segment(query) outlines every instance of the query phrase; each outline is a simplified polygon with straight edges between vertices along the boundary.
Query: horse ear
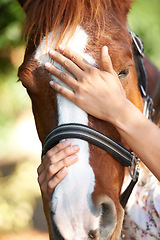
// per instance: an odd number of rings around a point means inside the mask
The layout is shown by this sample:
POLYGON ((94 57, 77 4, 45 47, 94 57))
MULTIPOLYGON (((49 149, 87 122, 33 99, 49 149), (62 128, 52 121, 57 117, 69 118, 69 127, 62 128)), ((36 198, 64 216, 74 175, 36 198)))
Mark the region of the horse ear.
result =
POLYGON ((122 15, 123 13, 124 17, 125 15, 126 17, 129 12, 131 8, 133 1, 134 0, 111 0, 111 3, 114 10, 116 10, 116 12, 122 15))

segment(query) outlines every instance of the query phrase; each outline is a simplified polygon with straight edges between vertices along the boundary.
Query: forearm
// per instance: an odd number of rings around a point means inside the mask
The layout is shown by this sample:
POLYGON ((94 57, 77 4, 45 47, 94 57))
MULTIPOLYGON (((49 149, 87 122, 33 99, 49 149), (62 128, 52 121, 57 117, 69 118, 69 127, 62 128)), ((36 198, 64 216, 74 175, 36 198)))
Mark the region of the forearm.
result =
POLYGON ((129 146, 136 154, 149 169, 157 178, 160 182, 160 129, 153 123, 146 118, 129 100, 125 101, 125 106, 124 106, 120 115, 119 118, 115 119, 113 124, 115 125, 120 134, 124 140, 129 146))

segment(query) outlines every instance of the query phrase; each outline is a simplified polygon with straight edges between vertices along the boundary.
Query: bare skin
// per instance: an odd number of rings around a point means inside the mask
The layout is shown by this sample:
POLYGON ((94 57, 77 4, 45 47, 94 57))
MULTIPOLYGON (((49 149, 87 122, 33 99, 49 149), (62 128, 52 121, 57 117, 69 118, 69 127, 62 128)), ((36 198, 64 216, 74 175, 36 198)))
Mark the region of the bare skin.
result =
MULTIPOLYGON (((109 56, 107 47, 103 47, 101 53, 101 63, 103 71, 96 68, 90 65, 79 55, 68 48, 63 49, 61 45, 59 49, 61 53, 50 51, 50 57, 61 65, 75 77, 75 78, 68 74, 58 69, 49 63, 45 63, 45 68, 52 74, 57 77, 63 82, 69 86, 72 90, 63 87, 53 81, 50 82, 51 87, 56 91, 68 99, 88 113, 98 118, 112 123, 117 129, 124 140, 139 157, 142 161, 157 178, 160 182, 160 155, 159 151, 160 145, 160 129, 154 124, 143 116, 143 114, 126 98, 124 90, 118 77, 113 68, 111 60, 109 56)), ((65 152, 66 146, 61 149, 63 157, 57 157, 57 146, 49 151, 51 155, 44 156, 44 161, 39 168, 38 172, 40 180, 39 181, 41 189, 52 193, 57 184, 64 178, 67 173, 67 167, 73 163, 67 162, 65 159, 73 154, 72 152, 65 152), (55 160, 51 164, 53 170, 52 175, 48 173, 45 162, 47 162, 50 157, 55 160), (62 169, 55 166, 60 166, 58 162, 65 162, 62 167, 63 171, 59 171, 62 169)))
POLYGON ((47 152, 45 156, 43 156, 43 160, 37 170, 38 174, 38 182, 40 186, 40 188, 44 195, 47 200, 50 201, 52 196, 53 191, 60 181, 66 176, 67 172, 67 167, 73 164, 78 160, 78 156, 75 154, 79 151, 79 147, 80 146, 76 145, 71 146, 71 140, 67 140, 58 144, 47 152))

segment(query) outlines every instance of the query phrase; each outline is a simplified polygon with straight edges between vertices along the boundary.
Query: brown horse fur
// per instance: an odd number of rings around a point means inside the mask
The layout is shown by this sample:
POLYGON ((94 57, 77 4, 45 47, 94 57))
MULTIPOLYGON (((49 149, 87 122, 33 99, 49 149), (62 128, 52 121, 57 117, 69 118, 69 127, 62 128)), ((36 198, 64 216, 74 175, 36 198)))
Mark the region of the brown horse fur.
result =
MULTIPOLYGON (((132 50, 132 40, 127 28, 127 14, 131 6, 131 1, 123 0, 64 0, 26 0, 19 0, 26 12, 26 26, 29 38, 24 60, 23 64, 19 67, 19 77, 22 83, 26 87, 32 102, 32 107, 39 137, 42 142, 46 136, 57 124, 56 101, 56 96, 53 91, 49 86, 49 74, 38 61, 34 60, 34 52, 36 48, 36 44, 40 43, 45 34, 47 38, 49 31, 54 31, 54 37, 58 29, 62 26, 59 42, 61 42, 66 32, 71 28, 71 35, 73 34, 78 24, 81 24, 90 38, 86 47, 86 53, 90 53, 96 60, 98 68, 100 67, 99 60, 101 47, 105 45, 108 46, 114 69, 118 74, 128 66, 130 66, 130 71, 128 76, 122 82, 127 97, 142 111, 143 103, 139 91, 132 50)), ((115 202, 117 217, 117 224, 114 232, 110 239, 117 240, 120 234, 123 220, 123 210, 121 206, 119 198, 124 175, 124 167, 114 159, 110 155, 94 146, 90 145, 90 165, 96 173, 96 183, 93 195, 93 202, 99 194, 104 194, 110 197, 115 202), (107 168, 107 173, 103 171, 107 168), (96 155, 99 160, 95 159, 96 155)), ((112 125, 89 116, 89 126, 94 128, 113 138, 118 142, 122 142, 121 138, 116 130, 112 125)), ((54 239, 51 226, 47 201, 42 195, 43 200, 44 210, 49 228, 50 240, 54 239)))

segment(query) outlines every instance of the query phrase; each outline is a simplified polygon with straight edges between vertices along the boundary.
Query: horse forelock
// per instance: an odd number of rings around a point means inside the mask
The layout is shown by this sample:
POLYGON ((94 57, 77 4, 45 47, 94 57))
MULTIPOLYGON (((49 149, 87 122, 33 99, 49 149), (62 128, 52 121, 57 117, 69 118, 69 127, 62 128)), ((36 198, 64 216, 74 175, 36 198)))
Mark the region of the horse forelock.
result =
POLYGON ((24 34, 28 33, 27 34, 28 39, 31 33, 32 35, 33 33, 35 42, 40 40, 41 41, 44 35, 48 37, 49 32, 54 32, 53 39, 56 35, 61 25, 61 31, 58 43, 62 41, 66 33, 70 28, 70 38, 76 29, 76 27, 86 21, 86 15, 89 16, 88 20, 88 24, 91 23, 96 25, 99 31, 99 33, 105 31, 105 24, 107 12, 109 13, 113 12, 120 21, 126 22, 126 16, 131 6, 131 0, 121 1, 123 0, 49 0, 51 1, 45 0, 26 0, 26 1, 23 7, 26 12, 26 21, 24 29, 24 34))

